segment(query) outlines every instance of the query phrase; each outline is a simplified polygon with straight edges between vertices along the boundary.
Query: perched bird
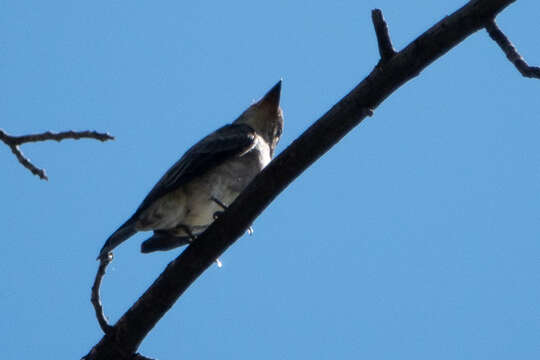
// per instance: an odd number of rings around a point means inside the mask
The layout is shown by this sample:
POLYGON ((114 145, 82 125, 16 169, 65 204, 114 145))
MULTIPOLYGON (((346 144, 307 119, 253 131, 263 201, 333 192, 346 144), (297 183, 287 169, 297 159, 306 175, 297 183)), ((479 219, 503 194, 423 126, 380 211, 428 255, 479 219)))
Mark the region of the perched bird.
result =
POLYGON ((153 231, 153 235, 141 244, 141 252, 147 253, 159 250, 168 250, 188 243, 209 226, 220 212, 227 208, 249 183, 271 160, 283 130, 283 116, 279 104, 281 88, 281 80, 265 96, 244 111, 232 124, 225 125, 204 138, 189 149, 163 176, 145 198, 133 215, 108 238, 100 252, 98 259, 104 257, 121 243, 139 231, 153 231))

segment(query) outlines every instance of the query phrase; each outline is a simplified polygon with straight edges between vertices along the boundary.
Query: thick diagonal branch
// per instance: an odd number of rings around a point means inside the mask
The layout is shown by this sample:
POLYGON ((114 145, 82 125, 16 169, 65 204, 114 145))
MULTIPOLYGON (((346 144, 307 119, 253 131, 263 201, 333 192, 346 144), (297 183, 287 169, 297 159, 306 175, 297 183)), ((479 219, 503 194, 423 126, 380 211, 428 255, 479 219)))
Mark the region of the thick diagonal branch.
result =
POLYGON ((120 347, 124 352, 134 353, 144 338, 187 288, 244 232, 255 219, 273 200, 282 191, 297 177, 367 116, 383 101, 398 88, 417 75, 430 64, 470 35, 483 27, 514 0, 474 0, 432 27, 386 63, 383 71, 377 67, 348 94, 310 127, 262 171, 227 210, 192 244, 182 254, 169 264, 162 274, 114 326, 113 334, 104 336, 88 355, 86 359, 123 359, 122 354, 116 350, 120 347))
POLYGON ((521 56, 513 45, 503 32, 499 28, 494 20, 486 23, 486 29, 491 38, 496 42, 506 55, 508 59, 512 62, 517 69, 524 77, 535 78, 540 78, 540 67, 533 66, 529 66, 526 62, 521 56))
POLYGON ((113 140, 115 138, 106 133, 101 133, 94 131, 82 131, 78 132, 74 131, 68 131, 56 133, 49 132, 20 136, 13 136, 9 135, 0 128, 0 140, 8 146, 19 162, 33 174, 38 176, 44 180, 48 180, 45 170, 37 167, 26 157, 24 155, 20 149, 20 145, 26 143, 52 140, 59 141, 67 139, 74 139, 76 140, 84 138, 95 139, 101 141, 113 140))

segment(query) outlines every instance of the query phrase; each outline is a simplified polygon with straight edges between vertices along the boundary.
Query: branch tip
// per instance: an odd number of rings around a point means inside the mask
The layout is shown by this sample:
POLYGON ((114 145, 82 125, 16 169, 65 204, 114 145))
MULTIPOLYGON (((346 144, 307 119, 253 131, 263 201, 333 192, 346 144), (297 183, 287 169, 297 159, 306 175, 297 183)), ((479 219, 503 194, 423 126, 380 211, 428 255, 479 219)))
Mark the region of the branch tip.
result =
POLYGON ((12 152, 16 157, 20 164, 26 168, 33 174, 37 176, 41 179, 47 181, 48 179, 45 170, 37 167, 23 154, 18 145, 8 144, 12 152))
POLYGON ((513 63, 516 68, 524 77, 535 78, 540 79, 540 67, 533 66, 529 66, 525 60, 520 55, 517 50, 507 37, 500 29, 497 25, 493 19, 486 24, 485 28, 491 38, 498 44, 501 49, 505 54, 509 61, 513 63))
POLYGON ((382 63, 386 62, 392 58, 396 53, 394 49, 391 41, 387 24, 380 9, 373 9, 372 12, 372 20, 374 27, 377 39, 379 51, 381 58, 382 63))
POLYGON ((107 133, 102 133, 95 131, 67 131, 55 133, 48 131, 44 133, 14 137, 16 143, 21 144, 29 142, 37 142, 51 140, 57 141, 61 141, 67 139, 72 139, 77 140, 85 138, 98 140, 103 142, 109 140, 114 140, 114 137, 107 133))

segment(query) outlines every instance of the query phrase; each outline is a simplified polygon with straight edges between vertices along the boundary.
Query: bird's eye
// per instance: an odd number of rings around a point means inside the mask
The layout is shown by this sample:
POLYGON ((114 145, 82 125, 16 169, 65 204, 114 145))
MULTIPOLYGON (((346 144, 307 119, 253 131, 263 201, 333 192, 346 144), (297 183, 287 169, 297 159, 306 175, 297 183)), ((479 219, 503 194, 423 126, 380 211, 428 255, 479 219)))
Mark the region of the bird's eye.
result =
POLYGON ((275 136, 279 138, 281 137, 282 133, 283 130, 281 126, 278 126, 275 131, 275 136))

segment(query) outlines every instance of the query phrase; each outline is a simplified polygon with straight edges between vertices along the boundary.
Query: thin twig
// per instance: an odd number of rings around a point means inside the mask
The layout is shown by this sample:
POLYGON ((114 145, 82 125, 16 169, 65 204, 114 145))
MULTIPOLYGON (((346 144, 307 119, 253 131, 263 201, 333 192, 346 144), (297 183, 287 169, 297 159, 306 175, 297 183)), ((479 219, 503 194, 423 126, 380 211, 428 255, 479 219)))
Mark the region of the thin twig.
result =
POLYGON ((107 267, 113 258, 112 253, 110 253, 106 256, 100 258, 100 264, 92 287, 91 298, 91 302, 94 307, 96 315, 97 320, 101 328, 105 334, 110 334, 113 327, 109 325, 103 311, 103 309, 100 297, 100 288, 103 276, 105 275, 105 271, 107 267))
POLYGON ((28 158, 24 156, 24 155, 20 149, 19 146, 10 144, 9 146, 12 152, 23 166, 32 172, 32 174, 36 175, 42 179, 44 180, 48 180, 48 178, 44 169, 39 168, 32 164, 28 158))
POLYGON ((67 139, 74 139, 76 140, 84 138, 95 139, 101 141, 113 140, 114 137, 106 133, 99 133, 95 131, 79 131, 81 132, 69 131, 54 133, 48 131, 44 133, 19 136, 13 136, 9 135, 0 128, 0 140, 8 146, 21 164, 35 175, 39 176, 42 180, 48 180, 45 170, 37 167, 24 155, 20 149, 19 145, 26 143, 52 140, 59 141, 67 139))
POLYGON ((13 137, 18 145, 19 144, 30 142, 35 142, 51 140, 60 141, 67 139, 72 139, 76 140, 84 138, 95 139, 101 141, 113 140, 115 138, 107 133, 101 133, 94 131, 82 131, 78 132, 72 131, 67 131, 55 133, 48 131, 47 132, 39 134, 28 135, 13 137))
POLYGON ((391 41, 387 24, 380 9, 373 9, 372 12, 372 20, 374 27, 377 39, 379 51, 381 58, 381 63, 387 62, 391 58, 396 54, 391 41))
POLYGON ((540 78, 540 67, 533 66, 529 66, 506 36, 500 29, 497 25, 494 20, 492 20, 486 24, 485 28, 492 39, 496 42, 506 55, 508 59, 512 62, 517 69, 524 77, 535 78, 540 78))

